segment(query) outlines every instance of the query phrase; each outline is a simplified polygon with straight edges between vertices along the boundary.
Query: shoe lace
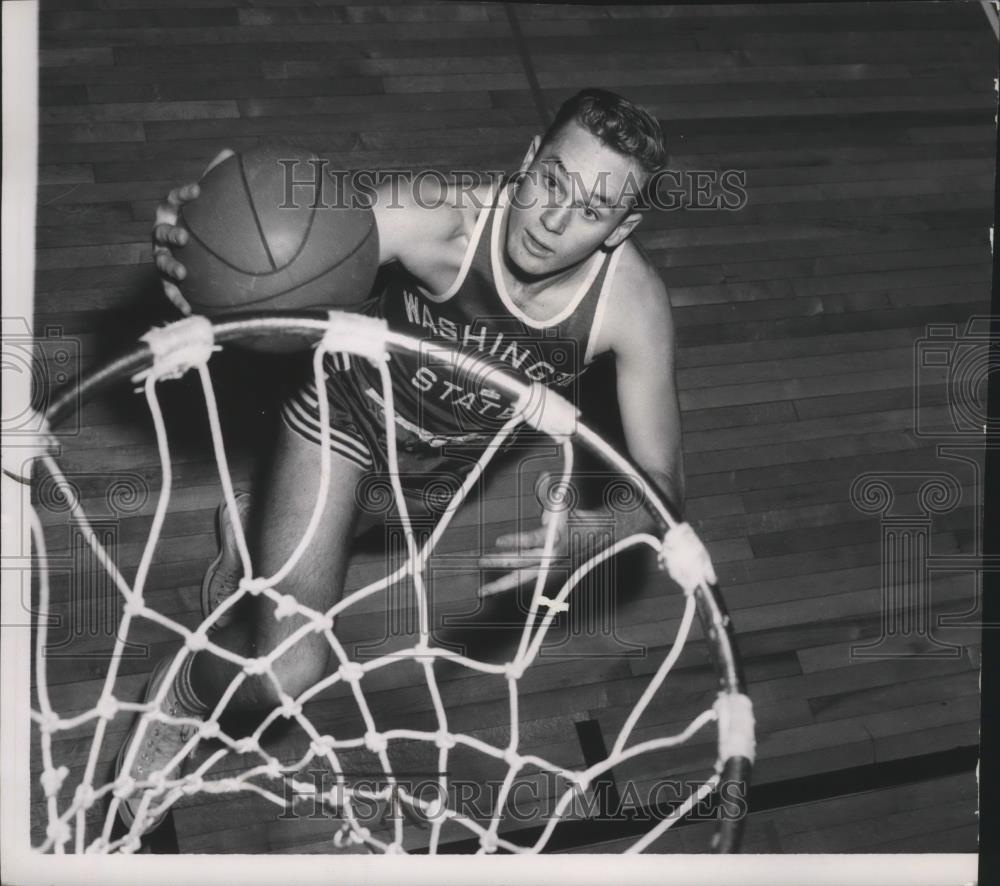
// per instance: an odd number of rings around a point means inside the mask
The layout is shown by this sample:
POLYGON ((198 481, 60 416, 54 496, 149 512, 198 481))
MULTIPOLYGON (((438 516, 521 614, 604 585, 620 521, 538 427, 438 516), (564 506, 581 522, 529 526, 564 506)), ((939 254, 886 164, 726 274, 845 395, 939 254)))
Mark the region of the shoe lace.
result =
POLYGON ((243 574, 241 569, 235 569, 227 571, 223 574, 219 596, 219 600, 223 600, 236 592, 243 574))
MULTIPOLYGON (((168 723, 158 720, 153 720, 148 728, 146 739, 143 743, 142 749, 136 761, 135 776, 141 780, 151 774, 156 766, 161 766, 170 761, 181 747, 195 734, 196 727, 189 723, 179 724, 168 723)), ((184 713, 175 701, 166 706, 165 711, 172 716, 180 716, 184 713)))

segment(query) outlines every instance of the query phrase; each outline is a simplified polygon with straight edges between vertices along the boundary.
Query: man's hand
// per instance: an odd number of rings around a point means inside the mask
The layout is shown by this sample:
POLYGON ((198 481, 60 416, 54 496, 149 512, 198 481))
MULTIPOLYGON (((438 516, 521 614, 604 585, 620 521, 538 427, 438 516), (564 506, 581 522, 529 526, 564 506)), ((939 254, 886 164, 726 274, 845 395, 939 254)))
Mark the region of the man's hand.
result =
MULTIPOLYGON (((168 299, 186 316, 192 313, 190 306, 176 284, 184 280, 187 272, 183 264, 175 258, 171 250, 172 245, 182 247, 188 243, 188 232, 177 225, 179 212, 182 206, 198 197, 200 190, 198 183, 187 183, 171 190, 164 202, 157 207, 152 237, 154 261, 161 278, 162 287, 168 299)), ((233 150, 223 149, 209 164, 202 176, 234 154, 233 150)))
POLYGON ((494 551, 481 557, 478 562, 481 569, 509 569, 514 570, 493 581, 483 584, 479 590, 480 597, 491 596, 536 581, 543 565, 552 566, 568 557, 569 550, 568 511, 544 508, 541 517, 541 526, 529 531, 501 535, 495 540, 494 551), (550 529, 554 532, 551 554, 547 559, 545 543, 550 529))

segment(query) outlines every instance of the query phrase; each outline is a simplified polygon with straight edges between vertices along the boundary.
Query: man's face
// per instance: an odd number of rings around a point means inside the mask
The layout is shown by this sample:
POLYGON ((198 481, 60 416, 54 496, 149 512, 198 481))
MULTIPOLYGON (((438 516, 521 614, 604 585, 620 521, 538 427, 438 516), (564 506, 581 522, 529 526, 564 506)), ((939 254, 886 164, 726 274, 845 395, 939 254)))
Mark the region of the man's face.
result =
POLYGON ((644 175, 638 164, 606 146, 595 136, 575 122, 570 122, 538 150, 513 193, 507 216, 506 257, 524 273, 533 276, 554 274, 586 259, 602 246, 613 247, 626 238, 640 217, 632 208, 644 175))

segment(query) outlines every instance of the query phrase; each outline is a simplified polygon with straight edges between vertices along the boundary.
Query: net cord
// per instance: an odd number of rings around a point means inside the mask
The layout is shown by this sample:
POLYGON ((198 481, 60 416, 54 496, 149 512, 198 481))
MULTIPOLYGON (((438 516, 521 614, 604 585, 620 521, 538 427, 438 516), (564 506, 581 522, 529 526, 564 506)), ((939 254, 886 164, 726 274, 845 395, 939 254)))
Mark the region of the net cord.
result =
MULTIPOLYGON (((329 402, 319 397, 323 438, 320 487, 306 534, 286 562, 270 579, 249 579, 194 633, 144 605, 143 591, 169 503, 172 478, 168 439, 155 389, 160 376, 150 371, 142 381, 154 424, 164 479, 150 532, 131 589, 95 536, 73 491, 50 455, 42 460, 71 504, 71 513, 127 603, 99 705, 79 717, 62 719, 52 709, 47 691, 44 650, 49 607, 47 566, 40 569, 40 601, 37 655, 40 712, 31 714, 42 730, 43 775, 50 825, 44 847, 62 853, 69 836, 64 826, 75 815, 76 851, 83 851, 85 810, 111 789, 114 793, 105 825, 90 851, 113 848, 109 838, 115 809, 127 785, 91 786, 107 722, 120 710, 143 711, 139 729, 145 731, 152 719, 181 723, 158 711, 170 679, 191 651, 206 648, 246 669, 235 677, 209 720, 215 729, 202 726, 166 769, 170 771, 201 737, 220 737, 226 746, 199 767, 194 776, 171 782, 159 777, 144 795, 130 833, 118 844, 127 851, 136 848, 143 813, 157 814, 187 792, 250 790, 283 807, 286 799, 248 781, 252 774, 277 775, 278 762, 264 753, 258 741, 267 724, 280 715, 296 719, 313 740, 309 752, 291 771, 300 770, 317 756, 324 755, 338 777, 334 793, 341 799, 351 838, 392 852, 402 848, 402 822, 397 816, 393 844, 375 840, 350 812, 354 789, 347 785, 334 749, 364 746, 377 753, 387 779, 387 788, 370 796, 381 796, 397 788, 385 747, 395 738, 433 740, 439 747, 439 772, 446 772, 449 749, 460 743, 505 761, 509 767, 495 808, 501 811, 516 774, 529 764, 561 773, 577 789, 598 774, 637 754, 676 745, 717 717, 715 710, 705 711, 681 733, 624 748, 633 729, 681 653, 696 610, 708 609, 713 627, 728 636, 730 628, 725 611, 711 605, 718 593, 688 595, 676 641, 622 728, 607 759, 582 773, 572 773, 539 758, 518 755, 518 679, 537 656, 558 608, 587 571, 626 548, 643 543, 659 551, 663 542, 647 534, 623 539, 577 568, 556 596, 554 607, 543 595, 555 549, 556 522, 549 522, 542 560, 517 654, 507 665, 494 665, 430 647, 427 593, 422 573, 434 547, 487 465, 523 417, 516 412, 489 445, 450 503, 424 547, 418 548, 399 479, 392 387, 384 359, 378 364, 386 407, 390 477, 407 544, 407 563, 392 574, 341 600, 325 613, 314 613, 273 589, 294 568, 318 528, 330 475, 329 402), (359 684, 364 674, 391 662, 379 660, 362 665, 350 662, 332 631, 334 616, 348 606, 407 577, 411 578, 419 612, 419 644, 402 654, 422 664, 439 725, 435 734, 402 729, 378 733, 359 684), (283 703, 249 739, 234 740, 218 732, 217 717, 250 670, 266 674, 281 688, 269 664, 310 630, 322 630, 340 660, 340 669, 294 700, 283 694, 283 703), (498 749, 469 735, 451 734, 433 666, 444 657, 485 673, 503 673, 508 679, 511 742, 498 749), (246 660, 212 644, 206 630, 244 593, 264 593, 275 601, 279 612, 304 614, 311 621, 263 659, 246 660), (118 702, 111 693, 131 619, 138 615, 151 619, 185 637, 185 644, 171 663, 161 691, 148 704, 118 702), (368 729, 364 739, 335 741, 320 735, 301 713, 302 703, 338 680, 349 681, 368 729), (53 767, 51 733, 80 726, 96 716, 98 721, 82 783, 69 809, 59 816, 55 803, 66 769, 53 767), (238 779, 205 780, 201 776, 229 751, 260 753, 266 762, 238 779)), ((236 513, 235 500, 206 354, 198 365, 225 502, 236 513)), ((436 846, 445 820, 459 821, 481 838, 481 851, 528 851, 499 837, 500 812, 495 813, 487 829, 450 809, 432 822, 431 852, 436 846)), ((650 491, 647 481, 620 456, 600 441, 627 475, 643 487, 663 522, 675 526, 678 522, 650 491)), ((251 557, 239 521, 233 521, 244 575, 253 575, 251 557)), ((573 446, 566 437, 558 439, 563 457, 562 483, 567 483, 572 473, 573 446)), ((533 848, 541 850, 572 797, 567 790, 552 822, 533 848)), ((663 822, 630 850, 641 851, 680 816, 682 811, 663 822)), ((738 663, 720 678, 730 692, 740 692, 738 663)), ((313 367, 318 390, 327 388, 322 382, 324 348, 316 348, 313 367)), ((440 811, 399 787, 399 796, 424 812, 440 811)), ((44 564, 44 541, 38 517, 33 513, 32 531, 44 564)), ((712 790, 714 775, 685 805, 689 807, 712 790)), ((522 413, 531 392, 525 388, 517 397, 522 413)), ((722 657, 734 655, 731 644, 722 657)), ((134 742, 130 759, 140 743, 134 742)))

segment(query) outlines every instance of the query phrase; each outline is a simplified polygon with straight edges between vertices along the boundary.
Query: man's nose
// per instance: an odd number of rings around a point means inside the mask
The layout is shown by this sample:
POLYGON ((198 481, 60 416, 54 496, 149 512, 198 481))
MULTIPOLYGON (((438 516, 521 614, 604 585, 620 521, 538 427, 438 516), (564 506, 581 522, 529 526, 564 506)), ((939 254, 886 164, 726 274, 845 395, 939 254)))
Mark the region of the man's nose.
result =
POLYGON ((560 205, 546 208, 541 215, 541 221, 546 230, 553 234, 559 235, 564 231, 569 217, 570 207, 560 205))

